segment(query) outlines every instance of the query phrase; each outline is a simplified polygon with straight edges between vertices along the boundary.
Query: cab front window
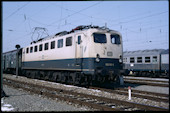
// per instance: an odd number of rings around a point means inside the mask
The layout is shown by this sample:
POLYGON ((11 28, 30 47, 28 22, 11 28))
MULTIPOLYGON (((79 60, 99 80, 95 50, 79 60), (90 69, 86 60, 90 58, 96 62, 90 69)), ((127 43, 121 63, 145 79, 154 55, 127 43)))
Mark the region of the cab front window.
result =
POLYGON ((111 37, 111 43, 114 44, 120 44, 120 36, 116 34, 112 34, 111 37))
POLYGON ((107 42, 106 39, 106 35, 105 34, 97 33, 93 33, 94 41, 96 43, 106 43, 107 42))

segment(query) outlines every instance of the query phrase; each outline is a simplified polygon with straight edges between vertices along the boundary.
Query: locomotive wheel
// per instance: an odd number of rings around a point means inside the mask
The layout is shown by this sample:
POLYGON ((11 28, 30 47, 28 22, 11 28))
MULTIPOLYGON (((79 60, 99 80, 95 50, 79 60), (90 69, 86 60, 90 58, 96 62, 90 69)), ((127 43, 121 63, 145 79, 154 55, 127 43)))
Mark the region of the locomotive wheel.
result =
POLYGON ((88 75, 88 87, 91 86, 92 86, 92 76, 90 75, 88 75))
POLYGON ((74 85, 75 81, 75 73, 70 73, 69 78, 69 83, 74 85))
POLYGON ((75 73, 73 77, 72 75, 73 80, 73 84, 76 85, 80 86, 84 86, 85 82, 85 78, 84 74, 79 73, 75 73))
POLYGON ((67 72, 66 75, 66 82, 67 84, 71 84, 72 80, 72 77, 71 77, 69 72, 67 72))
POLYGON ((37 79, 39 79, 40 72, 38 71, 36 71, 35 76, 34 78, 37 79))
POLYGON ((26 71, 26 77, 29 78, 30 78, 30 71, 26 71))
POLYGON ((26 76, 26 71, 24 70, 21 71, 21 76, 26 76))
POLYGON ((44 76, 44 80, 48 80, 46 81, 50 80, 48 81, 53 81, 52 75, 53 76, 51 71, 47 71, 44 76))
POLYGON ((75 79, 73 84, 75 85, 79 85, 80 83, 80 73, 75 73, 75 79))
POLYGON ((64 72, 61 72, 61 81, 59 82, 64 83, 66 83, 66 78, 67 80, 66 75, 64 72))
POLYGON ((88 87, 92 85, 92 76, 90 75, 86 75, 86 77, 85 81, 86 79, 85 84, 86 86, 84 87, 90 88, 88 87))
POLYGON ((68 80, 67 83, 69 84, 73 84, 73 80, 72 76, 68 76, 68 80))
POLYGON ((58 73, 57 72, 53 72, 55 73, 52 73, 52 78, 50 79, 54 82, 58 81, 57 80, 58 73))
POLYGON ((36 71, 32 71, 31 74, 31 78, 34 79, 36 75, 36 71))
POLYGON ((79 81, 80 86, 86 86, 87 77, 83 74, 81 74, 80 77, 80 83, 79 81))
POLYGON ((64 79, 63 79, 65 84, 68 84, 69 82, 68 78, 69 80, 69 76, 67 72, 65 73, 64 74, 64 79))
POLYGON ((56 82, 61 82, 61 73, 60 72, 56 72, 56 82))
POLYGON ((76 73, 71 73, 72 79, 72 84, 75 85, 76 77, 76 73))
POLYGON ((40 71, 38 78, 38 79, 43 80, 45 79, 45 72, 44 71, 40 71))

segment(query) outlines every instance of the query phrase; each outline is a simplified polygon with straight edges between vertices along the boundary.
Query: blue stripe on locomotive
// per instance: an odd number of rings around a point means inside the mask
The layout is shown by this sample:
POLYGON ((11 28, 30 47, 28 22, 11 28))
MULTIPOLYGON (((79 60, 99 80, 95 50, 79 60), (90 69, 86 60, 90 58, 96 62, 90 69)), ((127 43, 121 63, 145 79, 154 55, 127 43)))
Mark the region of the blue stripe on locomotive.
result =
POLYGON ((96 58, 84 58, 80 59, 66 59, 56 60, 40 61, 36 61, 22 62, 22 65, 23 69, 30 69, 47 70, 60 70, 77 71, 81 71, 85 73, 86 74, 96 74, 94 73, 98 70, 102 71, 103 74, 108 74, 110 70, 111 71, 118 70, 123 68, 121 64, 120 64, 118 59, 108 58, 100 58, 100 62, 96 62, 95 59, 96 58), (79 65, 78 65, 81 61, 82 63, 82 67, 79 65))

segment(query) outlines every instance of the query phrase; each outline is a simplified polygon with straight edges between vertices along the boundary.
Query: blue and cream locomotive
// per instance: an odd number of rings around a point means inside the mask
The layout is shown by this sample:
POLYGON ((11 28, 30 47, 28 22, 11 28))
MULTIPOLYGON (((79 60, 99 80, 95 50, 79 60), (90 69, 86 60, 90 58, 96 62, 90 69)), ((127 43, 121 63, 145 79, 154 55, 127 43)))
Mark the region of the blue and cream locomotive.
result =
MULTIPOLYGON (((122 61, 123 59, 122 38, 121 34, 117 31, 108 29, 109 28, 104 28, 96 26, 79 26, 69 32, 65 31, 56 34, 45 38, 40 39, 31 43, 31 45, 25 47, 20 49, 20 54, 18 54, 19 59, 19 64, 20 74, 29 77, 33 78, 49 80, 57 82, 69 83, 76 84, 90 84, 101 83, 111 81, 119 80, 125 72, 123 69, 123 65, 122 61)), ((9 67, 4 66, 4 70, 9 67)), ((7 54, 3 54, 5 58, 7 54)), ((4 65, 6 61, 4 58, 4 65)))

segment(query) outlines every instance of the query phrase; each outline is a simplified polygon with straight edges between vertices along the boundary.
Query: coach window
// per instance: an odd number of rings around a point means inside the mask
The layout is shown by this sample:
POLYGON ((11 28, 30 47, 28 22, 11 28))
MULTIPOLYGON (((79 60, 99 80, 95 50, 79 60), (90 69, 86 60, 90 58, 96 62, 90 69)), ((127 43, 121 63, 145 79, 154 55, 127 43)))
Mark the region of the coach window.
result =
POLYGON ((111 38, 111 43, 114 44, 120 44, 120 36, 116 34, 113 35, 112 33, 111 38))
POLYGON ((58 48, 62 48, 63 46, 63 39, 59 39, 61 40, 58 40, 58 48))
POLYGON ((72 37, 68 37, 67 39, 66 37, 66 46, 72 46, 72 37))
POLYGON ((27 48, 26 51, 26 53, 29 53, 29 48, 27 48))
POLYGON ((43 45, 41 43, 39 46, 39 51, 42 51, 43 45))
POLYGON ((137 63, 142 63, 142 57, 137 57, 137 63))
POLYGON ((150 63, 150 57, 145 57, 145 63, 150 63))
POLYGON ((55 41, 52 41, 51 44, 51 49, 54 49, 55 47, 55 41))
POLYGON ((48 43, 45 43, 44 50, 48 50, 48 43))
POLYGON ((153 56, 152 61, 153 63, 157 63, 157 56, 153 56))
POLYGON ((127 58, 123 58, 123 62, 126 63, 127 62, 127 58))
POLYGON ((130 57, 130 63, 134 63, 135 62, 134 57, 130 57))
POLYGON ((34 52, 37 52, 37 46, 34 46, 34 52))
POLYGON ((33 51, 33 47, 30 47, 30 53, 34 52, 33 51))

